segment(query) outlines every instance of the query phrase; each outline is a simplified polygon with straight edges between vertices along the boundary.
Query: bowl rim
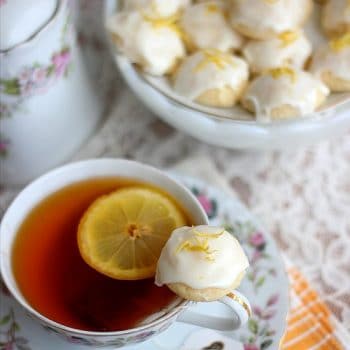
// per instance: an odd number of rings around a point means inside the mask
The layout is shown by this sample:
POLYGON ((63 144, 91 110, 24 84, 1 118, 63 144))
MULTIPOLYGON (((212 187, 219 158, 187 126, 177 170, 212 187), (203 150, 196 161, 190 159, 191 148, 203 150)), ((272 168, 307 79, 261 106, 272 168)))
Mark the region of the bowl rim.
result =
POLYGON ((185 108, 202 114, 203 116, 214 120, 220 122, 226 121, 232 123, 248 125, 252 125, 264 127, 268 126, 270 127, 275 126, 299 124, 304 121, 310 121, 323 120, 328 117, 328 115, 336 109, 342 107, 350 109, 350 92, 346 94, 346 98, 340 102, 321 111, 315 111, 307 114, 292 118, 285 119, 273 120, 266 122, 255 119, 253 113, 251 119, 242 119, 215 114, 214 111, 209 110, 205 111, 195 107, 196 103, 192 106, 183 102, 168 94, 156 85, 151 82, 147 79, 147 74, 142 72, 138 67, 129 62, 132 68, 144 82, 154 89, 173 103, 179 105, 179 108, 185 108))
POLYGON ((303 123, 308 124, 315 122, 323 122, 329 118, 335 118, 334 113, 340 108, 350 110, 350 92, 346 94, 346 98, 342 101, 321 111, 317 111, 297 117, 293 118, 277 120, 273 120, 266 122, 254 119, 253 114, 251 119, 244 119, 232 118, 215 114, 214 112, 201 110, 201 109, 187 104, 177 99, 163 91, 162 89, 148 80, 145 73, 141 72, 126 56, 118 52, 112 46, 112 54, 115 56, 114 59, 123 76, 127 76, 128 72, 120 68, 120 62, 123 60, 145 85, 154 90, 160 95, 164 97, 171 104, 176 105, 179 109, 183 109, 201 114, 202 118, 207 118, 215 122, 221 122, 239 126, 239 125, 252 126, 266 130, 267 129, 277 129, 283 127, 290 127, 302 125, 303 123))

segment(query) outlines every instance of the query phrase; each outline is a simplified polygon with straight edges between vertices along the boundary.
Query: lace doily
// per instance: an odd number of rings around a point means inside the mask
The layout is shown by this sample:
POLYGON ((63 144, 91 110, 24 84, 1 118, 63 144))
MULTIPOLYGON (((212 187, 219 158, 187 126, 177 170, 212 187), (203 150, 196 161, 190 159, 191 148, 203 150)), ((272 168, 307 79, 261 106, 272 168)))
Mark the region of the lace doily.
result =
MULTIPOLYGON (((283 153, 267 153, 241 152, 222 149, 204 144, 167 126, 148 111, 141 104, 120 80, 116 79, 115 86, 117 91, 114 97, 110 115, 98 132, 76 155, 73 160, 104 156, 132 158, 161 167, 168 167, 187 157, 202 154, 210 158, 241 199, 266 226, 274 236, 280 247, 293 263, 303 272, 330 307, 336 316, 350 332, 350 132, 332 141, 325 141, 310 148, 294 150, 283 153)), ((19 189, 0 189, 0 210, 2 213, 19 189)), ((192 167, 201 167, 194 163, 192 167)))

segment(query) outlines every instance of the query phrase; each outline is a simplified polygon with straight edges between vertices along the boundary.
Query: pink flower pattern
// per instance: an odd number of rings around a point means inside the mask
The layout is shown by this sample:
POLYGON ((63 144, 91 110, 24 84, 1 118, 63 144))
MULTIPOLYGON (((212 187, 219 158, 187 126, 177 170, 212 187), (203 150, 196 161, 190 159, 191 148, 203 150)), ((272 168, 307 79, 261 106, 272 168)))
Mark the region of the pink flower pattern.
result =
MULTIPOLYGON (((0 135, 0 156, 6 155, 6 154, 8 150, 9 142, 6 138, 5 140, 1 134, 0 135)), ((2 283, 0 279, 0 281, 0 286, 2 283)))
POLYGON ((199 191, 195 188, 192 188, 192 192, 193 192, 197 199, 200 203, 207 215, 209 219, 210 219, 214 218, 217 214, 217 204, 215 200, 211 198, 209 198, 206 194, 199 191))
POLYGON ((52 60, 52 62, 55 68, 54 70, 56 77, 60 77, 66 73, 67 69, 68 66, 71 60, 71 54, 68 48, 58 53, 53 55, 52 60))
MULTIPOLYGON (((62 36, 61 49, 58 51, 53 53, 48 64, 35 63, 30 66, 25 67, 14 77, 5 78, 0 81, 0 91, 2 102, 0 106, 0 117, 10 117, 14 111, 21 107, 22 103, 29 97, 40 94, 44 94, 53 83, 62 77, 67 77, 72 61, 72 56, 70 48, 66 41, 70 20, 69 15, 62 30, 62 36), (9 97, 8 102, 3 101, 9 97)), ((0 0, 0 6, 5 4, 6 0, 0 0)))
POLYGON ((266 243, 265 240, 264 235, 260 232, 255 232, 249 239, 249 243, 253 246, 258 248, 262 247, 266 243))
POLYGON ((206 196, 201 194, 197 196, 198 201, 199 201, 206 213, 210 213, 212 210, 212 205, 210 201, 206 196))
POLYGON ((260 350, 257 345, 253 344, 245 344, 244 346, 244 350, 260 350))

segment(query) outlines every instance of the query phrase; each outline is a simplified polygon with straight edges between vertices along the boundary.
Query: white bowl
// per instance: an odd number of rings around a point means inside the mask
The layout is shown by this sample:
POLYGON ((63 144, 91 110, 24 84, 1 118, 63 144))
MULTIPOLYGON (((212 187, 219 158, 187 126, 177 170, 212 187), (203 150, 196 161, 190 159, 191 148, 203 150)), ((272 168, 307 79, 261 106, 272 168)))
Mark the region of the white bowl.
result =
MULTIPOLYGON (((202 141, 213 145, 236 149, 251 149, 264 150, 283 149, 309 145, 329 137, 334 137, 350 129, 350 97, 334 106, 301 118, 284 121, 276 121, 269 123, 265 123, 254 120, 238 120, 216 115, 194 105, 184 104, 160 88, 161 84, 156 84, 152 78, 145 78, 130 62, 126 57, 117 53, 112 42, 111 47, 115 62, 127 84, 131 89, 146 106, 163 120, 174 127, 202 141)), ((118 0, 107 0, 105 12, 106 18, 115 12, 118 6, 118 0)))

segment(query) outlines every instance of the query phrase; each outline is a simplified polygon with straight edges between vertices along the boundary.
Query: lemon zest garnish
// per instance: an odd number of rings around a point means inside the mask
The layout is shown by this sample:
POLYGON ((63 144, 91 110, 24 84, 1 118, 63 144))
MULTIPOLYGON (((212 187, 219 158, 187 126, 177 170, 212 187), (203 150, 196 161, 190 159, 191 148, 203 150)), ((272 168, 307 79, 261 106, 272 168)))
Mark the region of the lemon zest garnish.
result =
MULTIPOLYGON (((209 238, 207 237, 198 237, 196 234, 195 236, 182 242, 177 248, 175 252, 175 254, 177 254, 184 250, 186 251, 195 252, 201 252, 205 254, 205 260, 212 262, 216 260, 215 259, 213 255, 218 251, 216 250, 210 250, 209 243, 209 238)), ((215 237, 210 237, 213 238, 215 237)))
POLYGON ((212 238, 217 238, 222 235, 225 231, 225 229, 222 229, 222 231, 215 233, 202 232, 198 231, 195 229, 193 229, 192 232, 196 235, 201 237, 212 238))
POLYGON ((215 4, 208 4, 206 7, 207 14, 208 13, 216 13, 221 12, 220 8, 215 4))
POLYGON ((143 16, 144 20, 151 23, 153 27, 157 28, 162 27, 167 27, 172 25, 177 21, 179 20, 179 15, 177 14, 175 14, 171 16, 162 18, 160 17, 151 17, 144 13, 143 16))
POLYGON ((292 83, 295 83, 296 81, 296 73, 292 68, 286 67, 280 67, 278 68, 270 69, 268 72, 268 74, 272 76, 274 79, 278 79, 281 77, 285 76, 289 76, 290 79, 292 83))
POLYGON ((176 253, 178 253, 182 251, 182 250, 193 251, 198 251, 203 252, 207 254, 209 253, 209 246, 207 241, 202 242, 200 241, 195 242, 188 239, 181 243, 176 250, 176 253))
POLYGON ((166 28, 167 28, 178 34, 181 39, 187 44, 189 43, 189 38, 187 34, 185 32, 179 25, 178 21, 180 18, 180 14, 178 13, 169 17, 163 18, 155 18, 148 16, 144 13, 143 16, 144 20, 150 23, 155 29, 166 28))
POLYGON ((179 245, 174 253, 177 254, 183 250, 198 252, 201 252, 205 254, 205 260, 211 262, 215 261, 214 254, 218 250, 210 250, 209 243, 209 239, 215 239, 222 235, 225 231, 225 229, 220 230, 222 231, 212 233, 208 232, 201 232, 197 230, 192 226, 191 232, 195 235, 180 244, 179 245))
POLYGON ((344 49, 349 46, 350 46, 350 32, 349 32, 344 35, 338 38, 331 41, 330 42, 330 46, 333 51, 338 52, 344 49))
POLYGON ((204 49, 206 50, 202 50, 204 57, 202 61, 198 63, 194 69, 195 73, 203 69, 209 64, 213 64, 220 69, 224 69, 226 66, 230 65, 234 65, 234 63, 231 55, 220 51, 215 49, 204 49))
POLYGON ((286 47, 295 42, 299 37, 299 33, 295 31, 286 31, 284 32, 279 34, 278 37, 279 40, 282 41, 280 47, 286 47))

